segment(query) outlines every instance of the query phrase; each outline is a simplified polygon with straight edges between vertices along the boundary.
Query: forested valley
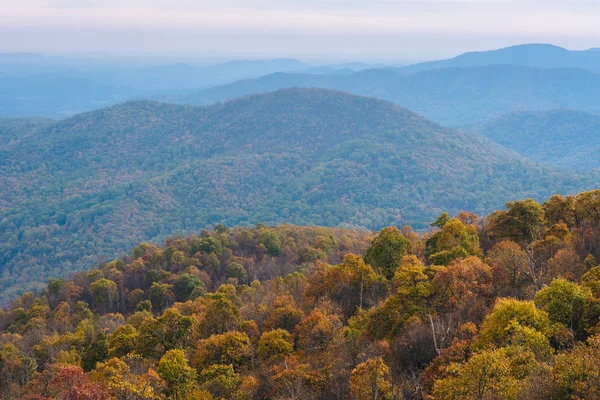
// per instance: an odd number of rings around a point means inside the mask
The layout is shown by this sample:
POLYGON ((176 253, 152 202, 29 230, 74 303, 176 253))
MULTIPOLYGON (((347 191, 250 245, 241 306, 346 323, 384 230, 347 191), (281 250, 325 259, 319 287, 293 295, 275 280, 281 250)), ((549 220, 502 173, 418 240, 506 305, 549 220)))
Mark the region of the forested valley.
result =
POLYGON ((354 399, 598 399, 600 374, 600 190, 567 197, 555 195, 541 204, 531 199, 508 202, 505 208, 481 218, 471 212, 441 213, 426 233, 417 234, 409 227, 388 227, 376 232, 336 228, 256 225, 250 228, 229 228, 223 225, 186 237, 174 236, 160 246, 144 242, 134 247, 129 254, 67 279, 50 279, 42 293, 25 293, 0 312, 0 397, 14 399, 354 399))
POLYGON ((196 107, 148 102, 132 102, 54 122, 46 120, 0 120, 0 304, 5 304, 25 291, 43 290, 49 277, 64 277, 75 271, 87 269, 119 256, 141 241, 161 242, 175 234, 186 236, 216 224, 246 226, 258 223, 354 227, 378 231, 386 226, 410 225, 417 231, 428 230, 430 221, 445 210, 454 215, 465 209, 485 216, 513 199, 532 198, 540 202, 556 193, 566 195, 597 188, 600 178, 598 171, 571 171, 538 164, 482 136, 442 127, 390 102, 322 89, 289 89, 254 95, 207 107, 196 107))

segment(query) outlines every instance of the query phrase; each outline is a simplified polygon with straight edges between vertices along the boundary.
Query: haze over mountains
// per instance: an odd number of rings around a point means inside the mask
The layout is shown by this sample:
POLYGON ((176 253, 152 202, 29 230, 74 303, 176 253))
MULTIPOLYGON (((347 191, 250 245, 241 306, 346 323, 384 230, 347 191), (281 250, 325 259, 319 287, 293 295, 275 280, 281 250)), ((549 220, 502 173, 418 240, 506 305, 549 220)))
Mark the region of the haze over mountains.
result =
POLYGON ((170 234, 195 232, 211 224, 245 225, 259 222, 359 226, 374 229, 389 225, 409 224, 422 229, 443 209, 454 213, 466 209, 485 214, 508 200, 526 197, 544 198, 554 193, 570 193, 596 186, 600 176, 575 174, 540 166, 480 136, 447 129, 386 101, 319 89, 290 89, 245 98, 206 108, 143 102, 133 102, 73 117, 49 126, 32 135, 28 128, 22 137, 1 141, 0 186, 4 188, 0 198, 3 277, 1 283, 6 297, 14 293, 7 288, 39 275, 33 288, 49 274, 60 275, 98 261, 84 256, 93 248, 94 254, 112 257, 140 240, 157 240, 170 234))
POLYGON ((236 82, 232 84, 201 90, 189 95, 161 99, 183 104, 204 105, 239 97, 244 95, 294 87, 318 87, 346 91, 356 94, 376 97, 391 101, 444 125, 463 125, 494 118, 509 112, 531 110, 547 110, 557 108, 567 108, 592 111, 597 109, 600 102, 600 74, 578 69, 542 69, 510 65, 492 65, 483 67, 437 69, 409 74, 387 69, 373 69, 342 76, 324 76, 278 73, 255 79, 236 82))
MULTIPOLYGON (((6 299, 27 288, 37 287, 49 275, 63 275, 98 262, 97 256, 112 257, 141 240, 157 240, 176 233, 189 233, 217 223, 246 225, 259 222, 357 226, 375 229, 388 225, 427 227, 439 212, 468 210, 483 214, 500 207, 508 200, 529 197, 541 199, 556 193, 573 193, 598 187, 598 116, 592 113, 600 109, 600 74, 581 68, 567 68, 539 55, 564 51, 549 46, 523 46, 494 52, 469 54, 439 64, 437 70, 428 64, 406 68, 370 68, 361 63, 315 67, 294 60, 242 61, 198 68, 188 65, 100 68, 89 67, 0 78, 0 115, 65 117, 85 109, 101 109, 58 121, 41 118, 0 118, 0 267, 6 299), (129 99, 148 97, 181 104, 169 104, 138 100, 106 108, 129 99), (538 60, 534 66, 509 65, 511 58, 527 63, 538 60), (522 51, 533 51, 539 58, 519 57, 522 51), (444 125, 461 127, 456 131, 428 121, 417 114, 444 125), (213 83, 214 87, 192 90, 213 83)), ((588 52, 576 53, 571 59, 591 59, 588 52)))
POLYGON ((347 74, 359 70, 369 68, 369 64, 353 63, 315 67, 294 59, 256 60, 240 60, 201 66, 182 63, 167 65, 138 65, 120 64, 132 61, 122 60, 114 65, 104 60, 46 57, 35 54, 0 54, 0 117, 44 116, 54 118, 64 118, 83 112, 104 107, 135 98, 145 98, 167 93, 184 93, 194 89, 203 88, 266 75, 276 72, 292 72, 301 71, 307 74, 347 74))
POLYGON ((328 65, 311 65, 294 59, 235 61, 213 65, 163 64, 140 65, 121 60, 112 62, 86 58, 45 57, 37 54, 0 54, 0 116, 40 116, 59 118, 137 98, 203 105, 254 93, 296 86, 329 88, 384 98, 420 113, 442 124, 462 125, 497 117, 506 112, 568 108, 596 111, 600 108, 597 96, 597 77, 594 73, 599 71, 599 51, 572 51, 549 45, 532 44, 491 51, 467 53, 452 59, 399 67, 358 63, 348 63, 328 65), (281 71, 294 75, 283 75, 267 76, 281 71), (233 84, 226 87, 215 86, 233 84), (253 82, 246 79, 259 79, 253 82))
POLYGON ((492 65, 518 65, 542 68, 577 68, 600 72, 600 52, 596 49, 575 51, 548 44, 526 44, 489 51, 469 52, 451 59, 427 62, 402 67, 401 70, 407 72, 415 72, 433 69, 456 67, 474 67, 492 65))

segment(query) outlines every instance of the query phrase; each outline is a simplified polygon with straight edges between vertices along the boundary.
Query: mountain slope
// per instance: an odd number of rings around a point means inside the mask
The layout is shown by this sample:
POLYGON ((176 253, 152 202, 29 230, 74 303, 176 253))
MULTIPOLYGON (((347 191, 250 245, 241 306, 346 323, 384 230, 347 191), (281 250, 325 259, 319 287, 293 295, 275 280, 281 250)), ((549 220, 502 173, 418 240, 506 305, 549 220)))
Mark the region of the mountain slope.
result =
POLYGON ((587 170, 600 168, 600 115, 570 110, 551 110, 553 111, 512 113, 490 121, 473 126, 469 128, 521 154, 538 162, 576 170, 587 170))
POLYGON ((0 160, 0 230, 0 262, 3 270, 0 282, 4 297, 36 286, 49 275, 61 275, 99 262, 97 258, 85 258, 85 253, 112 257, 140 240, 158 240, 172 234, 194 232, 212 224, 294 223, 335 226, 347 224, 372 228, 408 224, 424 229, 443 209, 455 213, 464 209, 484 213, 501 206, 506 200, 527 197, 544 198, 556 192, 564 193, 597 187, 598 176, 565 173, 533 163, 479 135, 447 129, 386 101, 331 91, 312 89, 290 89, 241 99, 205 108, 136 102, 81 115, 57 123, 24 140, 1 146, 7 157, 0 160))
POLYGON ((517 65, 544 68, 580 68, 600 72, 600 52, 594 49, 579 51, 574 51, 548 44, 525 44, 489 51, 471 52, 463 54, 451 59, 428 62, 411 65, 399 68, 404 72, 413 72, 452 67, 477 67, 491 65, 517 65))
POLYGON ((594 111, 600 103, 600 74, 576 69, 540 69, 516 66, 488 66, 475 68, 449 68, 406 74, 392 70, 378 69, 368 70, 346 75, 324 76, 279 73, 256 79, 241 81, 231 84, 195 92, 189 95, 164 99, 183 104, 204 105, 239 97, 244 95, 294 87, 315 87, 347 91, 356 94, 376 97, 393 102, 423 115, 427 118, 446 125, 462 125, 491 119, 512 111, 541 110, 564 108, 594 111))

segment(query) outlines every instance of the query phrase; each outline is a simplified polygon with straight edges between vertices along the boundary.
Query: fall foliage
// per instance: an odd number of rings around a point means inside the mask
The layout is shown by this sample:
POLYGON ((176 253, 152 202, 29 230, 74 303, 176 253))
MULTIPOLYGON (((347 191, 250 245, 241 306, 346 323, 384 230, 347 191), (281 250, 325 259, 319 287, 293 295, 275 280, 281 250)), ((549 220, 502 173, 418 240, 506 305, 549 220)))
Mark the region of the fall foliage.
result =
POLYGON ((429 231, 418 234, 409 229, 390 227, 378 232, 287 226, 230 229, 220 225, 197 236, 170 238, 162 247, 145 243, 134 247, 132 254, 67 279, 51 279, 43 293, 26 293, 0 312, 0 397, 8 399, 276 399, 547 399, 600 399, 600 268, 596 261, 600 255, 600 217, 590 208, 599 206, 600 191, 565 199, 554 197, 541 206, 532 200, 508 203, 506 208, 481 219, 465 212, 455 218, 442 214, 429 231))

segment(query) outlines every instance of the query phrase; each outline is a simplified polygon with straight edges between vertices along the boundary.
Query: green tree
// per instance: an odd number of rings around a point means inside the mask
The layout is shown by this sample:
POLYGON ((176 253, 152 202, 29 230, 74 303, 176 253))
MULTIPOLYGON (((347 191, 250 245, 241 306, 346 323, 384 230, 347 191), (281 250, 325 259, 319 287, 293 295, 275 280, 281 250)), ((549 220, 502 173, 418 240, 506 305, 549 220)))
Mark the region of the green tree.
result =
POLYGON ((227 278, 233 278, 237 279, 239 283, 244 284, 247 282, 247 272, 244 267, 240 264, 235 262, 230 264, 226 267, 225 272, 227 278))
POLYGON ((180 275, 173 285, 175 294, 177 299, 184 302, 188 300, 192 300, 199 297, 205 293, 205 286, 203 281, 199 276, 187 273, 185 273, 180 275))
POLYGON ((479 240, 475 226, 471 225, 466 225, 458 219, 454 218, 443 225, 443 227, 432 235, 426 242, 426 255, 433 264, 440 265, 447 265, 454 260, 458 258, 465 258, 471 255, 480 255, 481 251, 479 245, 479 240))
POLYGON ((111 311, 116 303, 118 294, 118 288, 115 282, 104 278, 103 278, 96 281, 89 286, 89 291, 93 298, 96 305, 101 309, 102 313, 106 313, 111 311))
POLYGON ((573 331, 580 338, 585 335, 586 322, 584 322, 587 305, 591 301, 592 295, 591 290, 560 278, 552 281, 550 285, 543 288, 536 294, 535 299, 536 305, 547 312, 551 321, 556 323, 560 323, 573 331))
POLYGON ((102 330, 94 336, 92 340, 88 346, 84 351, 82 355, 82 367, 86 372, 90 371, 95 368, 97 362, 102 362, 106 360, 108 356, 108 343, 106 335, 102 330))
POLYGON ((375 268, 388 279, 392 278, 403 257, 406 255, 410 248, 410 243, 396 227, 387 227, 382 230, 372 241, 370 246, 367 250, 364 258, 366 263, 369 264, 375 268))
POLYGON ((141 325, 139 329, 140 334, 138 340, 137 349, 139 353, 145 356, 150 356, 159 355, 169 350, 180 348, 184 348, 187 343, 195 321, 194 317, 183 316, 177 309, 172 308, 165 311, 161 317, 146 319, 141 325))
POLYGON ((150 289, 150 298, 152 305, 156 310, 161 311, 169 307, 174 303, 175 299, 175 295, 172 291, 173 285, 154 282, 150 289))
POLYGON ((171 398, 176 400, 185 398, 185 395, 195 386, 196 378, 196 371, 188 365, 187 359, 183 350, 174 349, 176 350, 169 350, 160 360, 158 364, 157 371, 160 377, 166 382, 167 386, 165 393, 171 398))
POLYGON ((543 207, 531 198, 526 200, 510 202, 506 204, 507 210, 497 211, 493 213, 490 217, 493 226, 492 231, 500 238, 509 239, 522 245, 528 243, 541 239, 544 232, 545 215, 543 207))

